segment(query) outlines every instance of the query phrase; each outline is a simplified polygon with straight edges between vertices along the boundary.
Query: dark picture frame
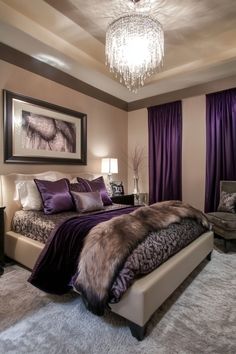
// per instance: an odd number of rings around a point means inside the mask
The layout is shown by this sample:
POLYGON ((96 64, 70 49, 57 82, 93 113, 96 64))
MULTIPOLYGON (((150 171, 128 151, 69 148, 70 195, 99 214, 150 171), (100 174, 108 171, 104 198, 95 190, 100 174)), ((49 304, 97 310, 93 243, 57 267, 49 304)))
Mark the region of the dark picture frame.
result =
POLYGON ((110 183, 112 192, 112 196, 119 196, 124 195, 124 190, 123 183, 120 181, 113 181, 110 183))
POLYGON ((86 165, 87 161, 87 115, 83 113, 33 98, 5 90, 3 90, 4 110, 4 163, 11 163, 38 164, 69 164, 86 165))

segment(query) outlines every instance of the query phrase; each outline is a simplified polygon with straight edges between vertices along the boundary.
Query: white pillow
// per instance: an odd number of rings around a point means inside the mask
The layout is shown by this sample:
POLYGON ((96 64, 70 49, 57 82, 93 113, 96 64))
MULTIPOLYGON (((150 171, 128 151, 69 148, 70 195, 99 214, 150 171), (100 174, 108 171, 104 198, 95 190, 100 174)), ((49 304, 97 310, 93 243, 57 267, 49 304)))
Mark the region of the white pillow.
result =
POLYGON ((71 184, 78 183, 77 177, 75 177, 71 179, 70 182, 71 184))
POLYGON ((23 210, 42 210, 43 206, 41 196, 34 181, 33 180, 29 180, 27 181, 16 181, 16 189, 17 195, 15 199, 17 199, 20 201, 23 210))
MULTIPOLYGON (((43 206, 41 196, 33 179, 20 179, 16 181, 15 182, 16 188, 15 192, 14 199, 20 202, 23 209, 24 210, 42 210, 43 206)), ((44 180, 54 181, 61 178, 56 174, 58 173, 54 172, 46 172, 39 174, 35 175, 35 178, 38 178, 44 180)))

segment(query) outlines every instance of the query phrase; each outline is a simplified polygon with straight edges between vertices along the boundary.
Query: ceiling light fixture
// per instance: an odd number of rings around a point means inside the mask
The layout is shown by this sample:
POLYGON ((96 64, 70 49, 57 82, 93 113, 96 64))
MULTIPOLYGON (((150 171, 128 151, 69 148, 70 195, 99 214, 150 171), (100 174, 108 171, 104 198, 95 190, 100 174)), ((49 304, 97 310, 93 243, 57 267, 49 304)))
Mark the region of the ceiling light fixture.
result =
POLYGON ((162 26, 159 21, 147 14, 140 12, 141 7, 137 7, 140 0, 128 0, 133 2, 133 11, 114 20, 108 27, 106 34, 106 45, 105 49, 106 61, 106 65, 109 66, 110 71, 114 73, 116 77, 119 77, 121 83, 123 82, 128 89, 133 92, 137 92, 137 89, 144 85, 145 79, 158 71, 163 59, 164 51, 164 35, 162 26))

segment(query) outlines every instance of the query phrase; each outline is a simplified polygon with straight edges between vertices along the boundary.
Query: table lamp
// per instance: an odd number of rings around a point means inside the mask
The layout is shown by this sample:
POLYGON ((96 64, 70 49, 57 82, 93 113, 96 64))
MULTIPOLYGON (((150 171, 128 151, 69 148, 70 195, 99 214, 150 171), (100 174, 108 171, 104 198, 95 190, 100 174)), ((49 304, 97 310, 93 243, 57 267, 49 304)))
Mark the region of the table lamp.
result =
POLYGON ((101 165, 101 172, 103 173, 107 173, 108 177, 108 180, 110 184, 112 180, 112 174, 114 173, 118 173, 118 159, 116 158, 102 158, 101 165))

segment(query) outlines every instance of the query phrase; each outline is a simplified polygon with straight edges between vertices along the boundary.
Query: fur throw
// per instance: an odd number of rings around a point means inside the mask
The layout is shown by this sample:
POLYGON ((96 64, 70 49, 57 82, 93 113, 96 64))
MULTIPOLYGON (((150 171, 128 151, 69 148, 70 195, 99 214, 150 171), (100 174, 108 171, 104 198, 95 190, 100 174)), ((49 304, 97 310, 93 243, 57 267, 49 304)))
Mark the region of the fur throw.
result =
POLYGON ((179 201, 168 201, 154 204, 150 206, 141 207, 137 209, 129 214, 119 216, 105 222, 103 222, 92 228, 86 237, 79 261, 77 277, 75 277, 73 286, 75 291, 81 293, 84 303, 89 310, 98 315, 102 315, 108 303, 109 297, 109 291, 115 277, 125 261, 134 248, 152 231, 160 230, 167 227, 171 224, 180 222, 184 218, 192 218, 209 230, 209 224, 206 218, 202 212, 190 206, 179 201))

